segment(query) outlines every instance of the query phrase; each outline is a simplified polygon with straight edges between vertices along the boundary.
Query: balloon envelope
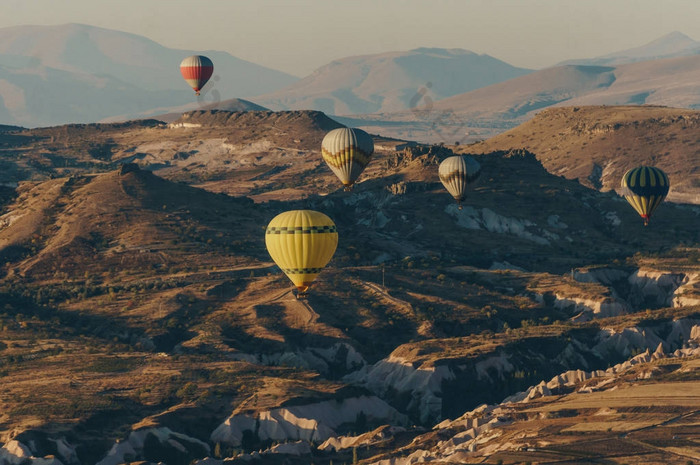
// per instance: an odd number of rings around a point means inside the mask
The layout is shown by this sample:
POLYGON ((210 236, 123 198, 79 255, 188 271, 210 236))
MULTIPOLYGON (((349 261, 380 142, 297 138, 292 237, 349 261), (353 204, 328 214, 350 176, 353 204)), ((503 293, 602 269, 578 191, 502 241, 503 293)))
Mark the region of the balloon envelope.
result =
POLYGON ((329 167, 341 181, 348 191, 370 161, 374 148, 372 137, 364 131, 356 128, 339 128, 329 132, 322 141, 322 156, 329 167))
POLYGON ((329 217, 322 213, 310 210, 294 210, 282 213, 273 218, 267 226, 265 239, 267 250, 271 257, 297 288, 300 296, 304 295, 313 281, 334 255, 338 241, 338 236, 335 224, 329 217))
POLYGON ((644 220, 644 224, 647 225, 652 214, 665 198, 669 191, 670 185, 668 177, 661 169, 653 167, 640 166, 627 171, 623 176, 621 182, 621 193, 644 220))
POLYGON ((480 164, 471 157, 464 155, 447 157, 439 166, 439 177, 443 185, 454 198, 459 203, 465 199, 468 184, 478 177, 480 170, 480 164))
POLYGON ((213 63, 209 58, 199 55, 194 55, 186 58, 180 63, 180 72, 185 80, 194 90, 197 96, 199 94, 201 89, 211 77, 213 73, 213 63))

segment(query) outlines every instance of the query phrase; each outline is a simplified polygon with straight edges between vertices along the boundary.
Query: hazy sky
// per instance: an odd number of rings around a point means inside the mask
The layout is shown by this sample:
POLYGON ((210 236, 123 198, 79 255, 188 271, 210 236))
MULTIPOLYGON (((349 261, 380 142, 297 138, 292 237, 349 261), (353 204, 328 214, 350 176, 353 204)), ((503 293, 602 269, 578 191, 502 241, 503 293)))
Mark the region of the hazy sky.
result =
POLYGON ((216 49, 253 62, 302 76, 334 59, 347 56, 424 47, 462 48, 491 55, 520 67, 543 68, 566 59, 591 57, 641 45, 673 31, 679 31, 700 40, 700 1, 694 0, 345 0, 0 0, 3 12, 0 16, 0 27, 28 24, 84 23, 144 35, 167 47, 199 50, 216 49))

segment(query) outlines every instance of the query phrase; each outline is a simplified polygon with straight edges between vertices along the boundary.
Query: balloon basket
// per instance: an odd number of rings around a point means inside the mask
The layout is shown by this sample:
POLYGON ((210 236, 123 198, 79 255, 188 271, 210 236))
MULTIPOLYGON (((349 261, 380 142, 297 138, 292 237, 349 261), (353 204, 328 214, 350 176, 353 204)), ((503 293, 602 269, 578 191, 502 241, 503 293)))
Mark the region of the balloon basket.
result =
POLYGON ((300 286, 302 287, 297 287, 297 289, 295 289, 295 295, 298 301, 299 300, 306 300, 308 296, 308 286, 300 286))

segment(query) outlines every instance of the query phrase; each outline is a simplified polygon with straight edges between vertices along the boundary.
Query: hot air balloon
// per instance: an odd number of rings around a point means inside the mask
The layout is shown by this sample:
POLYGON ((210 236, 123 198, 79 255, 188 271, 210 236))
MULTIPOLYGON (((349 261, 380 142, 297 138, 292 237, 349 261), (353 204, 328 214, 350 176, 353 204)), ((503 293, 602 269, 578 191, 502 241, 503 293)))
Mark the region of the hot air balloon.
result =
POLYGON ((194 90, 197 96, 202 88, 213 74, 213 63, 209 58, 199 55, 194 55, 186 58, 180 63, 180 70, 182 75, 185 80, 194 90))
POLYGON ((626 172, 622 178, 621 183, 621 193, 644 220, 644 225, 647 226, 650 218, 655 209, 659 206, 669 192, 670 184, 667 175, 660 169, 653 167, 639 166, 626 172))
POLYGON ((480 164, 471 157, 462 155, 448 157, 440 163, 438 172, 441 182, 458 203, 459 209, 463 209, 461 203, 466 197, 466 193, 467 185, 477 178, 480 172, 480 164))
POLYGON ((362 130, 354 128, 339 128, 329 132, 322 141, 322 155, 326 163, 341 181, 347 191, 351 190, 352 186, 362 172, 369 163, 374 150, 374 145, 371 136, 362 130))
POLYGON ((332 257, 336 249, 338 241, 338 236, 335 224, 329 217, 322 213, 310 210, 294 210, 282 213, 273 218, 267 226, 265 239, 267 250, 271 257, 297 288, 297 298, 306 298, 308 288, 332 257))

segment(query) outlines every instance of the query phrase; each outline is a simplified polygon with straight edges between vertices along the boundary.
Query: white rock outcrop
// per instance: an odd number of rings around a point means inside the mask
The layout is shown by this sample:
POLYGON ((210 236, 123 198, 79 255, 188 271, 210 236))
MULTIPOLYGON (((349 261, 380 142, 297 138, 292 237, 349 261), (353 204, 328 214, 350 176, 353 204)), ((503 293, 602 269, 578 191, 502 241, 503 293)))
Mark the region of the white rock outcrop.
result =
POLYGON ((588 283, 600 283, 608 286, 620 281, 628 279, 630 273, 628 271, 612 268, 603 267, 599 268, 594 268, 579 270, 574 270, 573 279, 579 282, 588 283))
POLYGON ((677 289, 688 282, 688 278, 685 274, 643 269, 639 269, 629 276, 628 281, 632 289, 627 299, 632 305, 638 306, 645 302, 649 302, 660 307, 670 307, 673 305, 674 295, 677 289))
POLYGON ((195 444, 208 454, 210 450, 209 445, 195 438, 179 433, 173 431, 166 427, 160 427, 158 428, 146 428, 131 432, 127 439, 123 441, 115 443, 105 457, 96 464, 99 465, 117 465, 122 464, 128 461, 126 457, 139 457, 143 452, 145 440, 149 435, 153 435, 161 444, 166 444, 180 452, 187 452, 188 448, 183 444, 195 444))
POLYGON ((412 392, 412 398, 407 407, 408 411, 417 410, 420 414, 420 420, 424 422, 440 417, 442 409, 441 389, 443 381, 454 379, 454 374, 446 365, 424 367, 422 366, 414 367, 414 363, 401 357, 391 355, 386 359, 381 360, 372 366, 346 376, 343 380, 363 385, 372 391, 382 396, 386 395, 390 388, 400 392, 412 392))
POLYGON ((406 431, 406 429, 399 426, 384 425, 372 431, 356 436, 343 436, 333 437, 328 439, 318 446, 318 450, 329 451, 338 451, 355 447, 364 446, 378 443, 389 440, 397 433, 406 431))
POLYGON ((647 269, 627 270, 605 267, 575 270, 573 276, 576 281, 591 283, 599 283, 610 287, 614 300, 626 302, 628 307, 643 308, 650 307, 676 307, 700 305, 700 273, 682 273, 660 270, 647 269), (623 288, 624 295, 619 295, 619 288, 623 288))
POLYGON ((488 357, 476 363, 475 367, 479 380, 488 380, 494 382, 496 382, 504 379, 506 374, 510 373, 514 370, 514 366, 510 363, 508 354, 501 353, 500 354, 488 357), (496 374, 496 380, 491 376, 492 372, 496 374))
POLYGON ((680 286, 675 290, 672 301, 673 307, 679 307, 700 305, 700 273, 694 273, 690 274, 687 274, 685 283, 680 286))
MULTIPOLYGON (((409 455, 388 458, 374 463, 374 465, 409 465, 425 462, 454 463, 471 463, 475 455, 486 456, 501 450, 516 450, 528 446, 521 442, 509 442, 490 445, 491 440, 501 435, 499 427, 512 423, 511 414, 523 411, 512 404, 527 403, 539 397, 550 396, 555 392, 562 389, 584 393, 600 390, 615 389, 619 375, 634 369, 638 370, 643 379, 653 376, 653 370, 646 370, 645 364, 664 358, 700 357, 700 346, 693 341, 692 336, 700 337, 700 327, 694 320, 682 319, 670 323, 670 328, 665 327, 664 331, 670 330, 669 338, 686 336, 690 338, 682 341, 693 346, 680 348, 669 354, 664 348, 664 343, 660 342, 653 351, 649 349, 633 357, 606 370, 585 371, 581 370, 572 370, 559 374, 547 382, 543 381, 538 384, 505 399, 500 405, 482 405, 466 413, 454 420, 446 420, 436 425, 433 430, 452 430, 457 431, 449 439, 438 442, 436 447, 431 447, 429 451, 418 447, 409 455)), ((613 334, 624 335, 633 334, 636 339, 640 333, 639 328, 630 328, 613 334)), ((418 437, 413 441, 421 444, 418 437)), ((429 441, 436 436, 431 435, 429 441)))
POLYGON ((207 457, 205 458, 193 461, 191 465, 221 465, 223 464, 223 460, 218 459, 211 457, 207 457))
POLYGON ((69 443, 64 437, 57 439, 48 439, 55 443, 58 455, 65 463, 70 464, 79 463, 77 452, 74 446, 69 443))
POLYGON ((667 352, 673 346, 678 346, 690 339, 695 327, 700 326, 700 320, 691 318, 682 318, 657 326, 625 328, 619 331, 609 328, 601 330, 597 338, 597 342, 592 349, 604 358, 611 354, 630 356, 634 353, 648 349, 655 350, 661 343, 667 352))
MULTIPOLYGON (((64 465, 64 461, 62 461, 57 457, 51 455, 43 457, 35 457, 30 445, 25 444, 13 438, 0 448, 0 464, 5 465, 64 465)), ((65 452, 66 463, 77 463, 77 457, 74 449, 67 444, 64 439, 57 441, 59 455, 60 453, 65 452)))
POLYGON ((238 353, 233 354, 229 357, 234 360, 246 361, 253 364, 273 366, 288 366, 302 368, 316 371, 327 374, 332 366, 341 364, 346 371, 355 371, 366 365, 364 358, 352 345, 345 343, 337 343, 327 348, 318 348, 310 347, 303 350, 283 352, 270 354, 260 354, 238 353))
MULTIPOLYGON (((674 341, 678 344, 697 344, 700 340, 700 322, 692 319, 680 319, 669 323, 670 328, 666 327, 664 332, 669 331, 667 336, 664 340, 650 329, 628 328, 618 332, 610 330, 600 332, 604 342, 611 342, 613 348, 629 354, 631 341, 635 348, 645 344, 646 349, 642 352, 605 370, 584 371, 580 370, 572 370, 559 374, 547 382, 543 382, 524 391, 513 395, 505 399, 502 403, 512 403, 527 402, 535 398, 552 395, 552 392, 564 388, 570 388, 597 378, 603 378, 596 385, 583 388, 578 392, 589 392, 602 389, 615 379, 618 375, 631 369, 637 365, 668 357, 680 358, 694 356, 700 353, 700 347, 685 347, 676 350, 672 353, 668 353, 668 349, 674 341)), ((611 345, 604 343, 605 350, 610 350, 611 345)))
POLYGON ((310 404, 280 408, 253 413, 234 414, 217 427, 211 435, 211 441, 224 443, 235 446, 240 445, 245 431, 249 431, 254 434, 261 440, 287 441, 291 440, 322 441, 338 435, 334 429, 341 425, 356 422, 360 414, 364 415, 368 420, 400 425, 408 422, 407 418, 385 402, 375 396, 361 396, 337 400, 331 400, 310 404))
POLYGON ((30 448, 14 439, 7 442, 0 450, 0 463, 11 465, 18 465, 22 462, 33 457, 30 448))
POLYGON ((263 452, 263 454, 282 454, 299 456, 303 455, 307 455, 311 453, 311 448, 310 444, 306 441, 296 441, 294 442, 290 442, 278 444, 263 452))
POLYGON ((552 305, 558 309, 571 309, 571 313, 576 314, 583 314, 598 318, 617 316, 629 313, 631 309, 627 303, 610 297, 604 297, 600 299, 594 299, 578 297, 569 297, 556 293, 554 295, 555 299, 552 305))
POLYGON ((537 227, 535 223, 525 219, 519 219, 502 216, 487 208, 479 209, 469 206, 465 206, 461 211, 456 204, 450 204, 445 209, 446 213, 455 218, 457 225, 469 229, 480 229, 499 234, 507 234, 516 236, 536 243, 542 245, 550 245, 550 239, 558 239, 559 235, 537 227), (529 229, 534 229, 538 231, 540 235, 532 233, 529 229))

